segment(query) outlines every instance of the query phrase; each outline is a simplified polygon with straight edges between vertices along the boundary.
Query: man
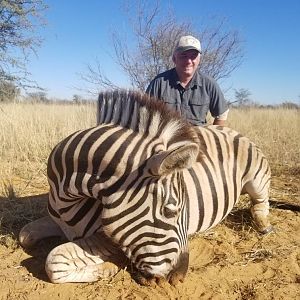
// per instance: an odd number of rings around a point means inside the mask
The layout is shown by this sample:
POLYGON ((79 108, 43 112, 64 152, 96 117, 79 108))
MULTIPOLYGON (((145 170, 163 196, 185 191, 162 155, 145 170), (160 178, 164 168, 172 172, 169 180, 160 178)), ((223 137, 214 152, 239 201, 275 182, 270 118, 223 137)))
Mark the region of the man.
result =
POLYGON ((151 81, 145 92, 163 101, 177 111, 193 125, 202 126, 206 124, 206 116, 209 110, 214 119, 213 124, 224 126, 227 118, 228 110, 223 94, 215 80, 198 72, 201 54, 201 45, 199 40, 191 36, 182 36, 179 40, 174 50, 172 59, 176 67, 158 75, 151 81))

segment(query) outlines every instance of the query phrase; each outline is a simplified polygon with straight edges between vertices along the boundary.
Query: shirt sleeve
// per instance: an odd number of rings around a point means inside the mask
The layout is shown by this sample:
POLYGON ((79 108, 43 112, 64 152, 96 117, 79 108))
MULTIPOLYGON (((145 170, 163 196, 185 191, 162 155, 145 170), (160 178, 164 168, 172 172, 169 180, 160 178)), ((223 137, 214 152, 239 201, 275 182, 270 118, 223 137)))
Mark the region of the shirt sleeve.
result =
POLYGON ((151 96, 159 100, 163 100, 161 99, 162 93, 162 87, 161 78, 157 77, 156 77, 150 83, 146 90, 146 93, 151 96))
POLYGON ((210 101, 210 109, 211 115, 215 118, 223 114, 227 111, 228 111, 228 106, 225 99, 223 94, 219 86, 215 80, 211 79, 208 86, 209 87, 210 101))

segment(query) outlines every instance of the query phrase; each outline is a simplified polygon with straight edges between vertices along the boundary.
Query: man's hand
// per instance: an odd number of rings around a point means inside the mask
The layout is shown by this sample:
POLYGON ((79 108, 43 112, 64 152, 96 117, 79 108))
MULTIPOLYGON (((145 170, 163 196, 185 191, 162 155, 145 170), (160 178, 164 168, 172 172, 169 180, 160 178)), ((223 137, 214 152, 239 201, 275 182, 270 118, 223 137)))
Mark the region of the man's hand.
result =
POLYGON ((222 120, 215 118, 213 124, 214 125, 222 126, 226 126, 226 121, 224 120, 222 120))

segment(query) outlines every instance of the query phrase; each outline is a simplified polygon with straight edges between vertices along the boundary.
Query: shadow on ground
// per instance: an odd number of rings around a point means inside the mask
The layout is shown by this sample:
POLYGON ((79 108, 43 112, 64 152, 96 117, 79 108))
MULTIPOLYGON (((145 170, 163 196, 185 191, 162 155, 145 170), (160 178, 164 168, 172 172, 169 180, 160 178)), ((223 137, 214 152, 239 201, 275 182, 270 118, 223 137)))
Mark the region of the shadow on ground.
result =
POLYGON ((21 228, 28 223, 41 217, 47 215, 47 207, 48 193, 24 197, 16 197, 11 199, 6 197, 0 197, 0 218, 1 222, 0 227, 0 235, 9 234, 16 238, 21 228))

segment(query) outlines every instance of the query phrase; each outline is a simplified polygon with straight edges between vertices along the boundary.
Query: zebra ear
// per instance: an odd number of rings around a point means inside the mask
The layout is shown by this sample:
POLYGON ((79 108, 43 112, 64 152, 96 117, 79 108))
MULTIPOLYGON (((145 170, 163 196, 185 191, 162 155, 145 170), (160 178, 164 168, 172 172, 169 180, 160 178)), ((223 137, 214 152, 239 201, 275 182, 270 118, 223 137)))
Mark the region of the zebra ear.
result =
POLYGON ((190 168, 196 161, 199 153, 199 146, 195 143, 190 143, 185 145, 182 145, 174 149, 162 152, 154 156, 152 159, 150 170, 153 175, 159 175, 159 176, 168 174, 180 169, 190 168))

